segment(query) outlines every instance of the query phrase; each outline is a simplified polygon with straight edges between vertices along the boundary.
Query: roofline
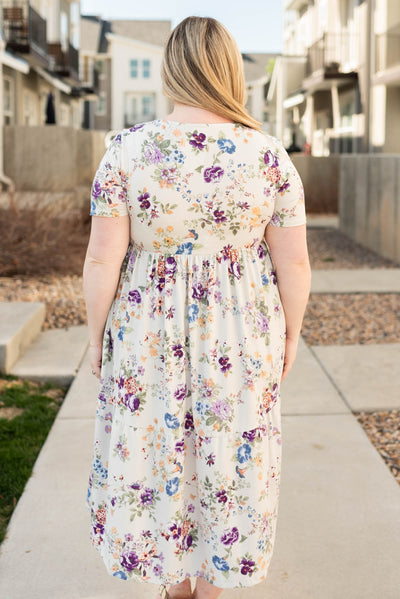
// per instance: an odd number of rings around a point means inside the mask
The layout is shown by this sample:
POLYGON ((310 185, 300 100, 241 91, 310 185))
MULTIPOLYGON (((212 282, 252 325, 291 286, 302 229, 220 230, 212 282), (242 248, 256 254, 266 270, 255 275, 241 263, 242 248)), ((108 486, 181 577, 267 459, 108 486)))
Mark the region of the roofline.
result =
POLYGON ((146 42, 117 34, 108 31, 105 35, 107 41, 114 41, 112 40, 119 41, 125 43, 139 45, 145 48, 156 50, 162 52, 163 50, 163 45, 157 45, 146 42))

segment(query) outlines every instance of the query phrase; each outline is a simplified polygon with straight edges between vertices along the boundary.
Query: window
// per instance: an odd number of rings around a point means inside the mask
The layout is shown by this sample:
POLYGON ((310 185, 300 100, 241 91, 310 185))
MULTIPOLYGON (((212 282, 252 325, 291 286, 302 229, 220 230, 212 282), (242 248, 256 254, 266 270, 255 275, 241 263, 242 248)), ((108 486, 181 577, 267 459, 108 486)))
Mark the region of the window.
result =
POLYGON ((96 113, 97 115, 101 115, 105 114, 106 110, 106 95, 105 91, 100 91, 96 109, 96 113))
POLYGON ((151 114, 152 110, 152 97, 150 96, 143 96, 142 99, 142 112, 143 116, 147 116, 151 114))
POLYGON ((104 60, 100 59, 97 59, 95 62, 98 72, 100 76, 104 76, 105 72, 104 65, 104 60))
POLYGON ((144 59, 142 62, 143 74, 143 78, 150 78, 150 60, 148 59, 144 59))
POLYGON ((3 82, 3 107, 4 121, 4 125, 12 124, 13 120, 13 106, 14 102, 13 95, 13 79, 6 77, 4 77, 3 82))
POLYGON ((130 62, 130 77, 133 78, 137 78, 138 76, 138 60, 136 59, 131 59, 130 62))

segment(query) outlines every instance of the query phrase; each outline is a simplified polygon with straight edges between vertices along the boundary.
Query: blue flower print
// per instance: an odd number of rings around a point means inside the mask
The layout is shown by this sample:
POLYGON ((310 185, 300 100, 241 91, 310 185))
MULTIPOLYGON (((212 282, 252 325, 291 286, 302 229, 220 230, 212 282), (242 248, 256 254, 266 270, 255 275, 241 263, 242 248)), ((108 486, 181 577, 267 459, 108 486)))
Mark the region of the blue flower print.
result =
POLYGON ((263 285, 267 285, 269 281, 269 280, 266 274, 263 273, 261 278, 262 282, 263 285))
POLYGON ((174 477, 174 478, 167 481, 166 486, 166 490, 167 494, 171 496, 175 494, 177 492, 179 485, 179 479, 178 477, 174 477))
POLYGON ((219 557, 215 555, 212 558, 212 560, 216 568, 221 571, 227 571, 229 570, 229 566, 225 559, 219 557))
POLYGON ((167 413, 166 413, 164 418, 165 422, 168 427, 173 429, 179 427, 179 421, 177 417, 171 414, 167 413))
POLYGON ((199 308, 197 304, 191 304, 188 306, 188 310, 189 322, 194 322, 196 319, 199 312, 199 308))
POLYGON ((121 571, 118 571, 113 573, 113 576, 124 580, 127 580, 127 576, 125 572, 121 571))
POLYGON ((176 254, 191 254, 192 252, 193 246, 192 242, 187 242, 180 244, 177 249, 176 254))
POLYGON ((245 443, 239 447, 237 451, 238 460, 241 464, 242 463, 250 459, 251 453, 251 447, 249 444, 245 443))
POLYGON ((235 152, 236 148, 235 144, 229 139, 225 138, 220 138, 217 142, 218 145, 222 151, 231 154, 235 152))

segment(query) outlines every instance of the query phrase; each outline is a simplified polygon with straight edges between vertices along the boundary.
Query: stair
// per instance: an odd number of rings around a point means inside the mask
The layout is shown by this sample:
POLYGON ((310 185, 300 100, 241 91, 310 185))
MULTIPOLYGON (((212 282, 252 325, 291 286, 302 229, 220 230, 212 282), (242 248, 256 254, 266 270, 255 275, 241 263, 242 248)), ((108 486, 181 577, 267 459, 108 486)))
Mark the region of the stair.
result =
POLYGON ((73 380, 80 365, 88 345, 88 332, 86 326, 72 326, 67 329, 56 329, 41 331, 45 315, 45 307, 44 303, 22 302, 0 302, 0 372, 36 381, 48 381, 61 385, 69 385, 73 380))

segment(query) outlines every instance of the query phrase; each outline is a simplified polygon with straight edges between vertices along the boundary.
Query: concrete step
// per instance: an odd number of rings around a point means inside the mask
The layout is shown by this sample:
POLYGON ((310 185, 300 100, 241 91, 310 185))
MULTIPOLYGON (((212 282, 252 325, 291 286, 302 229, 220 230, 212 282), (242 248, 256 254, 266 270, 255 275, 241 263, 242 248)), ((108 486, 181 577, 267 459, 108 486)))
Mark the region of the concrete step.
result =
POLYGON ((0 372, 8 374, 15 363, 39 334, 45 318, 45 304, 38 302, 0 302, 0 372))
POLYGON ((360 292, 365 293, 369 292, 374 293, 400 293, 400 268, 390 268, 386 269, 378 268, 366 268, 364 269, 313 269, 312 273, 311 288, 311 293, 355 293, 360 292))
POLYGON ((75 376, 88 345, 88 333, 87 326, 73 326, 67 329, 55 329, 42 332, 36 340, 10 370, 10 374, 36 381, 50 381, 56 384, 69 385, 75 376))

